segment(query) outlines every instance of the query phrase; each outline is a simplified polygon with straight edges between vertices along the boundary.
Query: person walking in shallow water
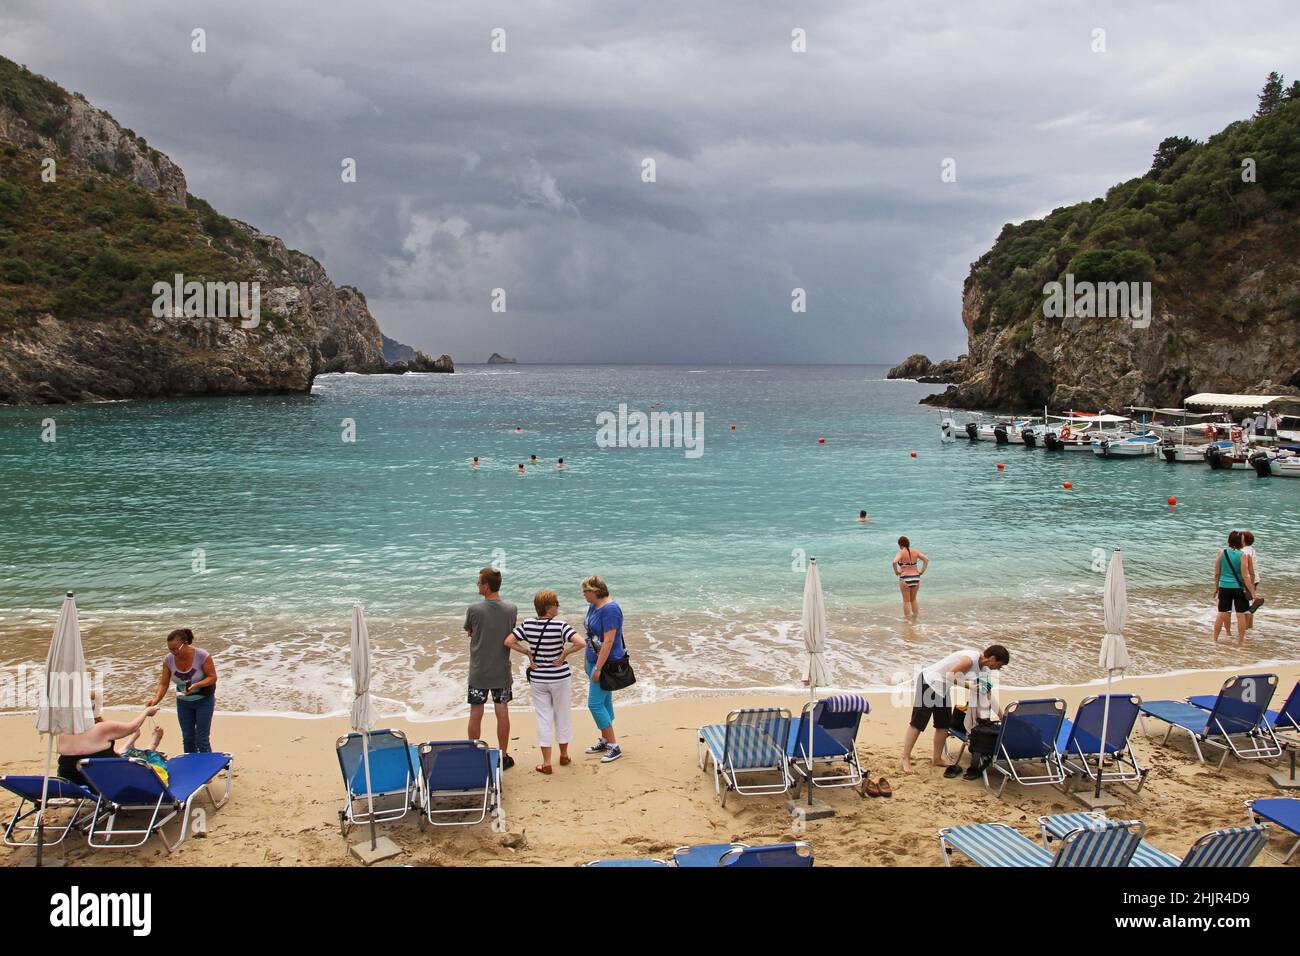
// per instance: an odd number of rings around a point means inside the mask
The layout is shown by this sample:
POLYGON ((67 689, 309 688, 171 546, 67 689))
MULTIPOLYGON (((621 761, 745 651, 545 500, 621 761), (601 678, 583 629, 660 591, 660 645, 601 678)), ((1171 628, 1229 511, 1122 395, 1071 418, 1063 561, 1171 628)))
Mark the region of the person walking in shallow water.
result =
POLYGON ((1254 599, 1253 566, 1251 558, 1242 554, 1243 537, 1242 532, 1235 530, 1228 535, 1228 546, 1220 550, 1216 558, 1215 568, 1216 594, 1218 611, 1214 627, 1213 640, 1218 643, 1220 631, 1229 625, 1232 612, 1236 610, 1238 635, 1237 646, 1242 647, 1247 627, 1246 615, 1254 599))
POLYGON ((917 600, 921 577, 928 568, 928 558, 921 552, 911 547, 909 539, 902 535, 898 540, 899 550, 893 558, 892 567, 899 580, 899 584, 905 617, 913 617, 919 613, 919 604, 917 600))

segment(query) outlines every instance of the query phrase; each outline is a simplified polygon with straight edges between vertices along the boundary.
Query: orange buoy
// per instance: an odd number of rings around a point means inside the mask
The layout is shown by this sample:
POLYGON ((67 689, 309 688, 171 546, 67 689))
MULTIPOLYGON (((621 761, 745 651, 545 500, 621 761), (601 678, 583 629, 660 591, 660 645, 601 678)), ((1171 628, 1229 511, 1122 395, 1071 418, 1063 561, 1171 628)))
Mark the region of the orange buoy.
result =
POLYGON ((913 450, 910 454, 911 458, 916 458, 917 456, 917 452, 913 450))
POLYGON ((1072 489, 1073 486, 1071 481, 1064 481, 1063 484, 1063 488, 1068 489, 1072 489))
POLYGON ((1167 500, 1168 505, 1173 506, 1177 505, 1177 500, 1175 496, 1170 496, 1167 500))
POLYGON ((1005 468, 1005 464, 1001 462, 999 462, 996 466, 998 470, 1004 470, 1005 468))

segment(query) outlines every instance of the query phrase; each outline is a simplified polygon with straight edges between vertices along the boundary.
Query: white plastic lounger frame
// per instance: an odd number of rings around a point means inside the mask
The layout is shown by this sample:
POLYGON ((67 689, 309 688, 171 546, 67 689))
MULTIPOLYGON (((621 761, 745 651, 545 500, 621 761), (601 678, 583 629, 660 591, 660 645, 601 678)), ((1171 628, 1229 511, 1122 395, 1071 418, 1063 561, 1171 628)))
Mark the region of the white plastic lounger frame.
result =
POLYGON ((706 742, 707 727, 699 727, 697 734, 697 753, 701 771, 706 770, 708 761, 712 763, 715 787, 721 805, 725 806, 727 792, 732 790, 741 795, 771 795, 788 793, 793 783, 786 754, 786 745, 791 714, 784 708, 739 709, 729 713, 723 731, 722 760, 706 742), (741 775, 752 777, 763 774, 779 774, 781 782, 741 784, 741 775), (775 735, 765 731, 758 725, 764 720, 778 721, 781 725, 775 735), (767 762, 760 765, 758 757, 762 755, 767 762), (744 762, 742 766, 735 766, 738 759, 744 762))
MULTIPOLYGON (((84 805, 93 801, 91 797, 52 797, 47 801, 46 812, 71 808, 72 814, 64 826, 52 826, 47 822, 42 825, 44 836, 40 842, 47 847, 60 844, 71 830, 88 826, 92 815, 83 811, 84 805), (55 833, 59 834, 56 839, 49 838, 55 833)), ((23 824, 22 821, 37 814, 40 802, 23 796, 14 814, 5 827, 3 841, 5 845, 18 848, 33 846, 37 843, 36 832, 38 827, 32 824, 23 824), (15 839, 15 833, 29 833, 33 835, 28 839, 15 839), (24 810, 30 804, 30 809, 24 810)))
MULTIPOLYGON (((220 809, 230 798, 233 781, 233 757, 222 772, 226 777, 224 792, 219 800, 211 794, 211 778, 183 802, 164 804, 165 794, 153 805, 125 805, 108 801, 101 795, 96 804, 93 821, 88 833, 87 842, 92 848, 101 849, 133 848, 141 846, 156 832, 169 854, 177 848, 188 836, 190 820, 194 802, 200 793, 206 793, 214 809, 220 809), (120 812, 151 812, 150 820, 146 827, 138 829, 124 829, 116 827, 116 818, 120 812), (178 814, 182 814, 180 832, 175 842, 169 842, 163 828, 178 814), (120 836, 140 836, 138 841, 119 843, 113 841, 120 836), (102 842, 96 842, 96 833, 102 833, 102 842)), ((154 774, 153 768, 146 762, 135 758, 122 758, 147 769, 154 774)))

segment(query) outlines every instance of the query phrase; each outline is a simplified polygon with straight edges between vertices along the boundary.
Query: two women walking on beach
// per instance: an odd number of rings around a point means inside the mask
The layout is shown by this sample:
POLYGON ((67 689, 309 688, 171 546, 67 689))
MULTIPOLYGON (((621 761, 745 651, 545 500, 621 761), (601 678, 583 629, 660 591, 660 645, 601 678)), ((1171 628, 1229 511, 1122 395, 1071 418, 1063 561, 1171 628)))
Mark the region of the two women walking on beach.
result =
MULTIPOLYGON (((1226 627, 1231 637, 1231 615, 1235 609, 1237 617, 1238 638, 1236 646, 1241 647, 1244 642, 1245 632, 1252 624, 1252 613, 1256 600, 1256 586, 1257 578, 1253 548, 1250 553, 1243 553, 1244 533, 1235 529, 1228 536, 1227 547, 1218 552, 1215 565, 1216 598, 1218 611, 1214 627, 1214 641, 1218 643, 1220 631, 1226 627)), ((1252 534, 1250 539, 1252 546, 1254 538, 1252 534)))

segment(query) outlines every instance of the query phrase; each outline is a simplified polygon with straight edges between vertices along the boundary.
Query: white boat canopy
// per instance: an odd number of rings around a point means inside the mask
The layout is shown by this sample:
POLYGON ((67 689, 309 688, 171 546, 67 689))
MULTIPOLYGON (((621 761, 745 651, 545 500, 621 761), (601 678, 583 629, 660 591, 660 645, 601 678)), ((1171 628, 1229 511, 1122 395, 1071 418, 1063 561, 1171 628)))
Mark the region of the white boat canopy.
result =
POLYGON ((1185 405, 1194 406, 1210 406, 1234 409, 1247 408, 1262 408, 1278 402, 1300 403, 1300 396, 1282 395, 1264 395, 1209 393, 1199 393, 1185 399, 1185 405))

